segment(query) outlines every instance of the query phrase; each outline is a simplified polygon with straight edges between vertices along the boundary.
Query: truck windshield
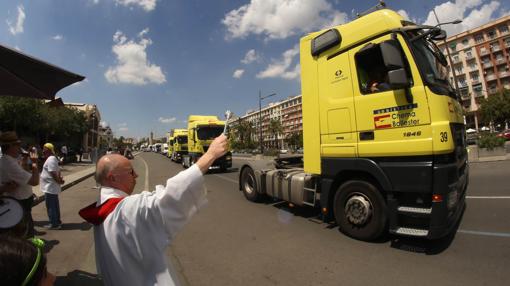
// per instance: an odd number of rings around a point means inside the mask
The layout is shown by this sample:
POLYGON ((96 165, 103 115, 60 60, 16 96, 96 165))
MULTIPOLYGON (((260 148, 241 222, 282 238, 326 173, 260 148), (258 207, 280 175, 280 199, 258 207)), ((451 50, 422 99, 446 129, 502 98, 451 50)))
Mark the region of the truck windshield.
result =
MULTIPOLYGON (((422 37, 411 42, 411 47, 415 55, 415 59, 419 68, 422 72, 426 84, 435 92, 439 94, 447 95, 457 100, 457 96, 448 79, 449 72, 446 59, 439 49, 437 47, 434 42, 426 37, 422 37)), ((411 39, 417 36, 421 33, 421 29, 420 32, 416 31, 409 31, 408 33, 411 39)))
POLYGON ((187 142, 187 136, 178 136, 177 138, 177 142, 180 144, 186 144, 187 142))
POLYGON ((215 127, 209 126, 205 126, 203 127, 199 127, 197 130, 197 136, 199 140, 208 140, 213 139, 217 137, 222 133, 224 128, 219 126, 213 126, 215 127))

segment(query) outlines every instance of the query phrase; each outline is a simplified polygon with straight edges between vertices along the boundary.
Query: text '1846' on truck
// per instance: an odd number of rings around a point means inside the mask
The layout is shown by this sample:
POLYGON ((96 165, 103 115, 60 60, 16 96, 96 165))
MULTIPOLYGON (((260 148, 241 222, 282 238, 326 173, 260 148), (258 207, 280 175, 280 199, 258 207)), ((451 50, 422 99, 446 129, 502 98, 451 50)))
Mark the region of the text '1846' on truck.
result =
POLYGON ((323 220, 327 222, 335 220, 343 233, 360 240, 375 240, 387 231, 394 234, 435 239, 448 235, 460 220, 465 204, 465 193, 468 183, 468 166, 462 110, 455 91, 449 83, 447 62, 433 41, 447 36, 439 27, 423 26, 406 21, 397 13, 388 9, 380 9, 346 24, 307 35, 300 40, 300 52, 304 145, 304 158, 297 158, 277 159, 271 162, 260 160, 247 161, 240 169, 239 186, 248 200, 259 201, 264 195, 287 201, 297 206, 310 206, 320 208, 323 220))
MULTIPOLYGON (((194 164, 208 149, 214 138, 220 136, 224 131, 225 125, 224 121, 219 120, 217 116, 191 115, 188 118, 187 141, 188 139, 188 153, 182 156, 182 165, 186 168, 194 164)), ((232 155, 230 151, 223 156, 214 161, 210 169, 219 169, 223 172, 232 166, 232 155)))

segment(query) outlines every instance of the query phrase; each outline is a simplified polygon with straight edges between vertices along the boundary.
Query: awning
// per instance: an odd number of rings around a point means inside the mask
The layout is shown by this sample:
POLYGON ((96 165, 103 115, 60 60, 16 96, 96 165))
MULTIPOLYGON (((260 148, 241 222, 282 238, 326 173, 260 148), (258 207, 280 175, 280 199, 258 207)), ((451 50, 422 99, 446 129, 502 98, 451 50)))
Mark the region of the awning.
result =
POLYGON ((53 100, 57 92, 63 88, 77 82, 82 81, 85 77, 65 70, 24 54, 18 51, 0 45, 0 96, 15 96, 36 98, 53 100))

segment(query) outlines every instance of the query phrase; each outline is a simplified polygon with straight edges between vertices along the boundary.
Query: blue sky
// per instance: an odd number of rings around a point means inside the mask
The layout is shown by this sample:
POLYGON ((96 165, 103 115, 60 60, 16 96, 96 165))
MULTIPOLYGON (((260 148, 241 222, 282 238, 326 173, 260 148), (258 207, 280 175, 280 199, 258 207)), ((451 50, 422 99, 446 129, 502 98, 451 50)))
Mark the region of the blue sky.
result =
MULTIPOLYGON (((116 136, 140 137, 147 136, 152 129, 159 137, 172 128, 184 127, 188 114, 212 114, 221 116, 227 108, 241 116, 249 109, 257 108, 259 89, 263 94, 276 93, 274 100, 300 94, 298 42, 300 37, 311 31, 352 20, 357 12, 363 12, 377 1, 318 0, 254 0, 238 1, 216 0, 61 0, 7 1, 0 1, 0 43, 14 48, 87 77, 85 81, 62 90, 58 95, 66 101, 97 104, 104 120, 110 125, 116 136)), ((474 27, 507 14, 510 10, 510 1, 466 0, 448 1, 386 1, 388 6, 414 22, 436 24, 430 10, 435 7, 441 22, 460 18, 464 20, 462 24, 448 28, 449 35, 474 27)))

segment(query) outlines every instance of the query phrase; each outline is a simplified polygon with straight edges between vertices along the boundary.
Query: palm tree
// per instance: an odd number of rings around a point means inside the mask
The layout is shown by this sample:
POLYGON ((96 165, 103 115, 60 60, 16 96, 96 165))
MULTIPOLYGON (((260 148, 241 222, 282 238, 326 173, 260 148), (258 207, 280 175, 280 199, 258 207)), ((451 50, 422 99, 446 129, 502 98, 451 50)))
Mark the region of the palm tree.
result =
POLYGON ((275 119, 271 119, 269 125, 269 132, 273 134, 276 142, 276 146, 278 150, 279 149, 278 138, 278 134, 282 133, 283 131, 283 127, 279 119, 273 118, 275 119))

